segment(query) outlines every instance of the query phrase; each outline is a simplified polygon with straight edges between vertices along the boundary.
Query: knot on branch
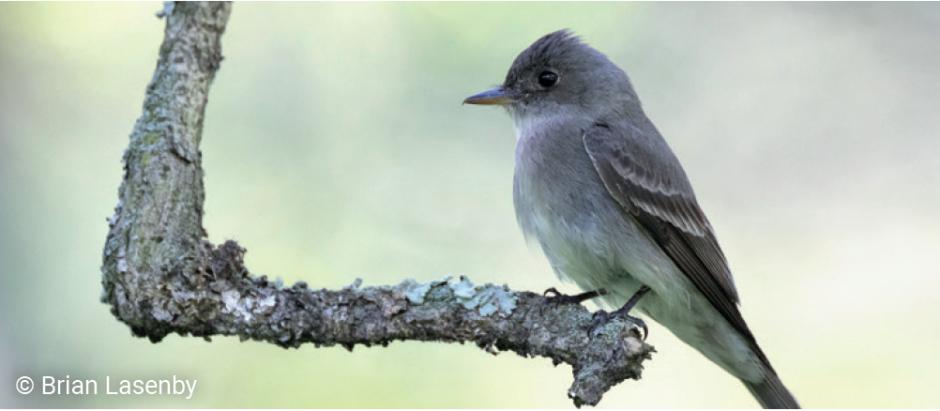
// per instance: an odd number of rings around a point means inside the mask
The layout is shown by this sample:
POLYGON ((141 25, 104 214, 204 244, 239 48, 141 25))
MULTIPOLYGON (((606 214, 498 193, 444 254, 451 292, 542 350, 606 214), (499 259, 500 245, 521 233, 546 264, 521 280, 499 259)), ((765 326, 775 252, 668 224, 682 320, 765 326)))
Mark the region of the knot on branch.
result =
POLYGON ((629 325, 619 319, 610 323, 594 336, 586 349, 582 352, 573 368, 575 380, 567 394, 578 408, 585 404, 590 405, 598 404, 603 394, 615 385, 627 379, 641 379, 642 361, 650 358, 655 349, 643 342, 638 328, 634 325, 629 325))

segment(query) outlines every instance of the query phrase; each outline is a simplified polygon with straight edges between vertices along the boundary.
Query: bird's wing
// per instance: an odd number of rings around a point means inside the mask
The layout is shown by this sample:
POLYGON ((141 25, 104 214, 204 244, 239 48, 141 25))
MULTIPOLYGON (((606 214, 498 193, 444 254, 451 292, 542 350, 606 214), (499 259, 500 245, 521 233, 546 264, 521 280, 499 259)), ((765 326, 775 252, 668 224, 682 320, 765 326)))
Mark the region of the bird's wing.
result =
POLYGON ((611 195, 633 216, 724 318, 746 338, 753 341, 753 337, 737 307, 738 297, 728 265, 711 226, 698 204, 684 172, 661 136, 645 134, 629 125, 618 124, 614 127, 606 124, 595 124, 584 131, 583 143, 596 169, 611 195))

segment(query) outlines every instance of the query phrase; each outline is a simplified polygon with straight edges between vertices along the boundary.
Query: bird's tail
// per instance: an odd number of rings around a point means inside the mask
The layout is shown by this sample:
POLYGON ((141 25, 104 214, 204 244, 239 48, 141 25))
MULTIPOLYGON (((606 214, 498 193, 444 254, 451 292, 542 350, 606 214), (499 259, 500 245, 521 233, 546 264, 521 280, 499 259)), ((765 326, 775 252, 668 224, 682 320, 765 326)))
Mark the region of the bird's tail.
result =
POLYGON ((755 383, 744 380, 742 382, 761 405, 764 409, 796 409, 801 408, 799 404, 791 393, 787 389, 779 378, 772 370, 767 370, 762 381, 755 383))

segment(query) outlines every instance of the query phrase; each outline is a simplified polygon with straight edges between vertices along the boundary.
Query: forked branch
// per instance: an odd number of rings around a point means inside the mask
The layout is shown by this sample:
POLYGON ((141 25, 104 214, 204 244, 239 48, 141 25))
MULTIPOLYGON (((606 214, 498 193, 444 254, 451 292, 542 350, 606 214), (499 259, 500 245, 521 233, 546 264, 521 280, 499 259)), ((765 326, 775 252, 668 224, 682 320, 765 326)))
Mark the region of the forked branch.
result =
POLYGON ((200 143, 209 88, 222 60, 220 41, 231 10, 231 3, 169 3, 160 14, 167 22, 155 73, 147 89, 142 116, 137 120, 124 156, 124 176, 104 251, 102 301, 110 305, 115 317, 129 325, 135 335, 157 342, 170 333, 198 336, 229 335, 295 348, 306 342, 321 346, 341 345, 351 350, 357 344, 384 346, 395 340, 471 342, 491 353, 507 349, 527 357, 541 356, 573 366, 574 382, 568 393, 576 405, 597 404, 608 389, 627 378, 639 379, 643 362, 654 349, 640 340, 637 328, 617 320, 591 330, 591 314, 581 305, 557 305, 538 294, 513 291, 504 286, 475 286, 465 278, 419 283, 410 279, 394 286, 360 287, 360 281, 341 290, 310 289, 303 281, 288 287, 251 275, 243 263, 244 249, 231 240, 218 247, 208 243, 202 224, 204 196, 200 143))

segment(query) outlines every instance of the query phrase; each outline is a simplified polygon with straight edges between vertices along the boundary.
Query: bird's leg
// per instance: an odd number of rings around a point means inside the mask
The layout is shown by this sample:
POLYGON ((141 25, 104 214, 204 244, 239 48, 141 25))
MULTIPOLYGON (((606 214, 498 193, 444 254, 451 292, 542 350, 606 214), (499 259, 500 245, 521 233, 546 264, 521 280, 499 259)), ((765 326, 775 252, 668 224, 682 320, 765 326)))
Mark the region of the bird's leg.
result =
POLYGON ((642 319, 629 315, 630 311, 644 295, 652 289, 643 284, 639 289, 621 308, 608 314, 605 310, 600 310, 594 313, 592 323, 591 332, 604 325, 612 318, 620 317, 626 321, 635 324, 643 329, 643 341, 648 335, 648 327, 642 319))
POLYGON ((562 305, 579 304, 585 301, 607 294, 607 290, 601 289, 595 290, 575 295, 566 295, 559 292, 556 288, 552 287, 544 292, 543 295, 547 297, 547 304, 562 305), (555 294, 548 298, 549 293, 555 294))

